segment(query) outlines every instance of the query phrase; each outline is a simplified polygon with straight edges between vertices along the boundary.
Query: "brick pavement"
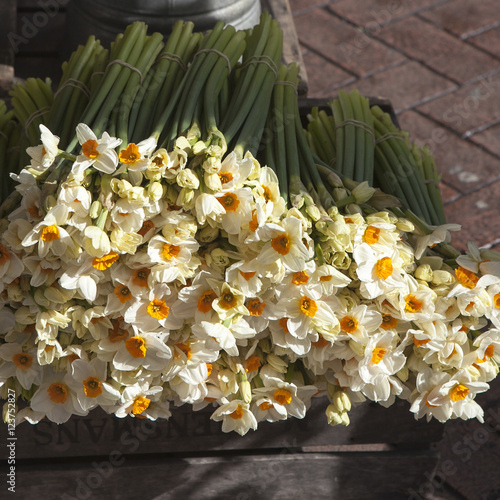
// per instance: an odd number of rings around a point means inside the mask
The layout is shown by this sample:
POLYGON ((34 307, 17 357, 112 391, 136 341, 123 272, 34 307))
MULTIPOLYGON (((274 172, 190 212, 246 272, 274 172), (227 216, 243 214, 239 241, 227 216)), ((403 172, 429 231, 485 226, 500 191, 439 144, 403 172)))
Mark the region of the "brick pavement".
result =
MULTIPOLYGON (((334 98, 339 88, 358 88, 363 94, 391 99, 397 113, 400 126, 410 132, 410 137, 421 144, 428 144, 435 156, 442 178, 441 187, 448 222, 462 223, 462 231, 454 236, 453 245, 465 250, 468 241, 474 241, 480 246, 500 250, 500 3, 496 0, 345 0, 330 1, 310 0, 290 0, 308 74, 309 97, 334 98)), ((487 427, 475 421, 453 421, 446 424, 444 438, 438 446, 442 458, 437 468, 434 483, 423 484, 423 492, 435 493, 427 497, 436 500, 495 500, 500 498, 500 479, 496 470, 500 459, 500 380, 496 380, 489 392, 477 398, 486 412, 487 427)))
POLYGON ((448 222, 461 223, 463 230, 454 236, 453 244, 463 250, 471 240, 484 247, 500 250, 500 7, 498 0, 339 0, 335 1, 307 0, 290 0, 291 5, 308 75, 309 97, 334 98, 339 88, 358 88, 362 94, 390 99, 397 113, 401 127, 409 131, 412 139, 422 144, 428 144, 435 155, 442 178, 441 184, 448 222))

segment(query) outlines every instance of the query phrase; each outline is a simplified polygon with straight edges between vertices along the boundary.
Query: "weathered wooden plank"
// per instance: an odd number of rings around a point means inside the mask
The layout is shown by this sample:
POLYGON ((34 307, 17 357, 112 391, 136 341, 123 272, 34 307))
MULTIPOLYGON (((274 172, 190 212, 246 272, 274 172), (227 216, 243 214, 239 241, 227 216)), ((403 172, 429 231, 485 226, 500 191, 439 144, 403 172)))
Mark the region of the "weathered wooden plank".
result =
MULTIPOLYGON (((43 421, 34 426, 24 423, 16 428, 16 452, 18 458, 66 457, 92 455, 107 455, 112 449, 125 453, 178 453, 221 450, 236 450, 298 448, 315 446, 378 443, 410 448, 428 447, 442 438, 443 426, 437 422, 416 421, 408 409, 408 405, 402 401, 387 409, 375 404, 364 404, 352 410, 350 427, 332 427, 328 425, 324 413, 326 402, 316 400, 304 420, 293 419, 275 423, 261 422, 257 431, 251 431, 242 437, 234 433, 222 433, 220 424, 209 419, 213 408, 194 413, 188 406, 174 409, 172 416, 168 421, 151 422, 147 420, 130 418, 122 419, 108 415, 100 410, 95 410, 86 417, 74 417, 68 422, 59 426, 48 421, 43 421)), ((1 448, 0 456, 6 457, 7 449, 1 448)), ((5 426, 2 426, 2 435, 6 432, 5 426)))
POLYGON ((390 452, 337 454, 331 453, 259 455, 223 457, 199 457, 178 459, 160 457, 150 458, 126 457, 116 452, 107 456, 76 463, 62 462, 56 463, 18 464, 16 471, 16 493, 21 498, 43 498, 47 500, 73 500, 77 498, 116 500, 148 499, 163 500, 195 499, 212 500, 282 500, 286 499, 343 500, 401 500, 411 498, 412 490, 418 489, 427 472, 431 474, 436 462, 436 455, 431 452, 405 453, 390 452))

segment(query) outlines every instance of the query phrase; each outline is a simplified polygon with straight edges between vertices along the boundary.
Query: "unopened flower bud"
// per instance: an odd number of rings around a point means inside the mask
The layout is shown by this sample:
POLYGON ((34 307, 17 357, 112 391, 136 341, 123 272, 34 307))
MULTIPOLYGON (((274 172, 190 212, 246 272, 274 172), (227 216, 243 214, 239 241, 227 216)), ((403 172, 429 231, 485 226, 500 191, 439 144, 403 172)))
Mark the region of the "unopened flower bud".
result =
POLYGON ((273 347, 271 343, 270 339, 266 338, 259 340, 259 347, 264 353, 268 354, 272 351, 273 347))
POLYGON ((211 173, 205 172, 203 177, 205 185, 211 190, 215 192, 217 192, 221 191, 222 187, 221 181, 220 178, 217 173, 211 173))
POLYGON ((456 281, 454 276, 449 272, 444 270, 437 270, 433 272, 433 276, 432 283, 437 286, 442 285, 447 285, 447 286, 452 284, 456 281))
POLYGON ((354 188, 351 193, 354 197, 357 203, 364 203, 368 201, 372 197, 375 192, 375 189, 369 186, 368 181, 363 181, 354 188))
POLYGON ((250 403, 252 400, 252 391, 250 382, 247 380, 243 380, 240 384, 240 391, 242 398, 246 403, 250 403))
POLYGON ((343 420, 341 415, 338 411, 334 404, 330 404, 327 408, 325 412, 327 419, 329 425, 334 426, 343 424, 343 420))
POLYGON ((433 280, 433 272, 430 266, 428 265, 421 265, 416 268, 416 269, 414 274, 416 279, 422 280, 428 282, 433 280))
POLYGON ((224 249, 216 248, 206 255, 207 264, 222 273, 223 273, 230 263, 229 257, 227 253, 224 249))
POLYGON ((192 151, 194 155, 198 155, 206 151, 206 145, 203 141, 199 141, 195 143, 192 148, 192 151))
POLYGON ((52 208, 56 206, 57 202, 57 200, 54 195, 50 195, 48 196, 47 196, 44 202, 44 210, 47 212, 51 210, 52 208))
POLYGON ((362 209, 359 205, 355 204, 348 204, 346 207, 346 212, 349 214, 358 214, 362 215, 363 214, 363 210, 362 209))
POLYGON ((335 206, 333 206, 328 209, 328 214, 333 220, 339 213, 338 208, 335 206))
POLYGON ((442 268, 443 264, 443 260, 441 257, 437 256, 425 256, 420 259, 420 263, 423 264, 429 265, 433 271, 439 270, 442 268))
POLYGON ((151 200, 154 201, 159 201, 163 196, 163 187, 161 183, 159 182, 152 182, 149 187, 148 190, 148 194, 151 200))
POLYGON ((209 157, 203 162, 202 167, 205 171, 206 172, 212 174, 216 174, 220 171, 221 167, 221 162, 220 158, 210 156, 212 157, 209 157))
POLYGON ((340 390, 335 393, 333 399, 333 403, 337 409, 340 413, 347 412, 351 410, 351 402, 349 397, 345 391, 340 390))
POLYGON ((356 354, 359 356, 363 356, 364 355, 365 347, 362 345, 351 339, 349 342, 349 346, 354 352, 356 354))
POLYGON ((91 205, 89 213, 91 218, 94 219, 98 217, 102 210, 102 204, 99 200, 95 200, 91 205))
POLYGON ((316 205, 311 205, 306 207, 306 212, 312 220, 316 222, 316 221, 320 220, 321 216, 321 215, 320 211, 316 205))
POLYGON ((34 293, 33 299, 37 305, 47 308, 49 308, 49 304, 50 304, 49 300, 45 296, 43 291, 41 288, 37 288, 34 293))
POLYGON ((415 229, 415 227, 413 223, 406 219, 402 218, 401 218, 397 220, 396 225, 397 229, 406 233, 412 233, 415 229))
MULTIPOLYGON (((188 140, 185 136, 179 136, 175 141, 173 146, 177 149, 188 151, 192 148, 188 140)), ((202 141, 203 147, 204 149, 205 145, 202 141)))
POLYGON ((350 419, 347 412, 341 413, 342 425, 347 426, 350 424, 350 419))
POLYGON ((396 373, 397 377, 403 382, 405 382, 408 380, 409 376, 409 370, 407 366, 405 365, 403 368, 396 373))
POLYGON ((237 374, 228 369, 218 371, 219 384, 220 388, 224 395, 232 394, 236 394, 238 392, 239 386, 236 375, 237 374))
POLYGON ((332 257, 332 265, 338 269, 343 270, 348 270, 351 264, 351 259, 347 253, 342 251, 343 252, 336 252, 332 257))
POLYGON ((188 209, 191 203, 193 202, 194 198, 194 192, 192 189, 186 188, 182 188, 178 196, 175 204, 180 207, 185 207, 183 208, 188 209))
POLYGON ((276 371, 280 373, 286 373, 288 369, 288 366, 286 362, 275 354, 274 353, 270 353, 267 357, 267 363, 276 371))
POLYGON ((219 235, 219 229, 208 225, 199 231, 198 236, 200 242, 203 243, 208 243, 214 241, 219 235))
POLYGON ((176 181, 179 186, 188 188, 193 189, 198 189, 200 183, 198 178, 196 174, 193 170, 189 169, 183 169, 177 176, 176 181))

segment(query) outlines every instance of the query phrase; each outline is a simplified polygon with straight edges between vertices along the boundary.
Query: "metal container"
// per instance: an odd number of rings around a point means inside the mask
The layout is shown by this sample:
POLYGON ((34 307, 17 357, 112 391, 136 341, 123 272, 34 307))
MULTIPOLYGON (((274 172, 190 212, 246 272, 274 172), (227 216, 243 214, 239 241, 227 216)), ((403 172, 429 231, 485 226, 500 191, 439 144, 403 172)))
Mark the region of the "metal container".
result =
POLYGON ((259 22, 261 7, 259 0, 72 0, 68 3, 66 26, 66 38, 69 50, 73 50, 77 45, 85 43, 90 35, 95 35, 105 46, 115 39, 116 35, 124 31, 126 26, 136 21, 143 21, 148 25, 150 32, 160 32, 167 35, 177 20, 194 21, 196 31, 204 31, 212 28, 217 21, 221 20, 239 29, 250 28, 259 22))

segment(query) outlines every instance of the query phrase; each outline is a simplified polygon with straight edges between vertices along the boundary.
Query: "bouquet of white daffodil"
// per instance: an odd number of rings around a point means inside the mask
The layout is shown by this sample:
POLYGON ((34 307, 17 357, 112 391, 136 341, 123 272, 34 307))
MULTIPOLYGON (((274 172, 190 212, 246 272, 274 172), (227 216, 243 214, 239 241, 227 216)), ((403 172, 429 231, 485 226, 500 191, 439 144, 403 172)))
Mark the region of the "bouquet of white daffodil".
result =
POLYGON ((193 34, 190 23, 179 23, 164 47, 160 36, 146 37, 144 25, 133 25, 108 53, 94 40, 79 48, 67 65, 55 97, 40 80, 13 89, 19 106, 2 114, 0 148, 17 139, 29 156, 10 150, 8 162, 16 188, 0 208, 0 383, 3 397, 12 389, 25 404, 16 417, 34 423, 45 417, 59 424, 98 407, 119 417, 169 418, 172 406, 191 404, 194 411, 213 404, 213 420, 222 421, 222 430, 244 434, 262 422, 304 417, 313 397, 324 397, 328 422, 347 425, 350 406, 368 399, 389 407, 397 397, 408 401, 416 418, 482 418, 483 411, 473 398, 497 376, 500 348, 500 254, 471 247, 463 256, 448 244, 449 231, 458 229, 437 219, 439 201, 428 187, 420 212, 413 202, 436 174, 432 162, 387 126, 387 118, 355 95, 352 114, 346 100, 332 104, 333 116, 312 110, 308 133, 302 129, 296 95, 297 67, 278 66, 281 53, 281 32, 267 14, 251 33, 219 25, 208 35, 193 34), (373 178, 383 176, 384 169, 394 172, 392 197, 371 186, 373 178), (409 184, 393 169, 423 165, 409 184), (35 110, 43 89, 47 113, 35 110), (33 125, 42 133, 33 143, 33 125))

